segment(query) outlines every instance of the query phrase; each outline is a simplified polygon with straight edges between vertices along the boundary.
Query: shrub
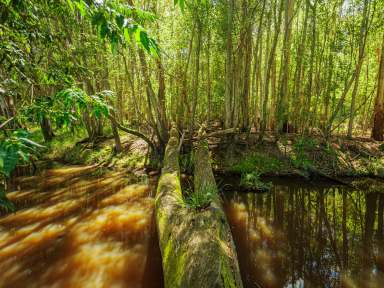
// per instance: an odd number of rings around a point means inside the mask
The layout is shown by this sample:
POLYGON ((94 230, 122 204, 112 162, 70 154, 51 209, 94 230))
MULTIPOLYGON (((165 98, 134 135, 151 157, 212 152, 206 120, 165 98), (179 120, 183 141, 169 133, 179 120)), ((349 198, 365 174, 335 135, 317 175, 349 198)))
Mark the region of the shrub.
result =
POLYGON ((309 152, 315 148, 317 144, 316 140, 306 137, 298 137, 294 144, 293 145, 293 154, 291 157, 291 161, 294 167, 305 170, 306 171, 310 169, 313 165, 312 161, 308 156, 308 152, 309 152))
POLYGON ((272 183, 270 182, 264 182, 260 179, 260 175, 259 173, 254 171, 255 172, 248 173, 244 173, 241 175, 240 186, 242 186, 248 189, 255 189, 263 191, 267 191, 271 189, 272 187, 272 183))

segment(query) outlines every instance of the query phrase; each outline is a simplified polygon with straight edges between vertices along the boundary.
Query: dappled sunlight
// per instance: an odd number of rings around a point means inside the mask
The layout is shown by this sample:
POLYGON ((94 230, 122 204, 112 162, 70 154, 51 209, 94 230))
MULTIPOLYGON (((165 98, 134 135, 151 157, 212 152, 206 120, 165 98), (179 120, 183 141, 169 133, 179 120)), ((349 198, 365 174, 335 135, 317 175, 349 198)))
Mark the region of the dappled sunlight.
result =
POLYGON ((152 244, 154 200, 150 197, 150 189, 144 185, 129 185, 124 173, 109 172, 100 179, 90 176, 78 177, 91 171, 91 167, 75 167, 73 168, 54 169, 43 174, 44 181, 50 185, 40 185, 35 177, 23 181, 23 178, 17 179, 24 184, 33 180, 38 189, 9 193, 11 197, 22 203, 37 203, 39 204, 27 207, 0 219, 0 287, 25 287, 27 282, 29 287, 141 287, 149 256, 148 251, 152 244), (45 190, 49 186, 49 191, 45 190))

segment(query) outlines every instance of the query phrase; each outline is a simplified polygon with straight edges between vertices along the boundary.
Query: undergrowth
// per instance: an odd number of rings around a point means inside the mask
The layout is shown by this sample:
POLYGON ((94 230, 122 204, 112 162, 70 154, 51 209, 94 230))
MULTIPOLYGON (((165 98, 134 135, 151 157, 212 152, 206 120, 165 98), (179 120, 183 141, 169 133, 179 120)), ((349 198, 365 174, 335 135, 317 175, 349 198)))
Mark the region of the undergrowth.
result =
POLYGON ((185 200, 186 207, 196 210, 201 210, 207 208, 215 198, 215 197, 217 193, 217 187, 214 185, 206 185, 203 189, 194 192, 190 191, 189 192, 186 197, 185 200))
POLYGON ((278 159, 271 156, 257 153, 256 153, 249 156, 236 165, 232 166, 231 171, 243 174, 244 173, 251 173, 255 172, 259 174, 259 175, 264 174, 278 170, 282 167, 282 162, 278 159))
POLYGON ((271 189, 272 187, 272 183, 270 182, 263 182, 260 178, 261 175, 258 172, 254 171, 255 172, 246 173, 242 173, 241 175, 240 186, 243 186, 244 188, 251 189, 255 189, 263 191, 267 191, 271 189))
POLYGON ((265 191, 270 190, 273 184, 264 182, 260 179, 260 175, 280 170, 282 166, 282 162, 278 159, 267 155, 255 153, 251 155, 232 167, 231 171, 241 174, 240 186, 241 186, 247 189, 253 189, 265 191))
POLYGON ((315 149, 317 145, 317 141, 314 139, 301 136, 303 137, 298 137, 294 144, 293 145, 293 152, 290 158, 293 166, 299 169, 304 169, 302 170, 308 171, 312 166, 313 168, 313 162, 308 155, 309 153, 315 149))
POLYGON ((0 188, 0 215, 2 211, 3 212, 7 213, 15 211, 15 207, 13 203, 6 197, 6 193, 5 193, 4 189, 0 188))

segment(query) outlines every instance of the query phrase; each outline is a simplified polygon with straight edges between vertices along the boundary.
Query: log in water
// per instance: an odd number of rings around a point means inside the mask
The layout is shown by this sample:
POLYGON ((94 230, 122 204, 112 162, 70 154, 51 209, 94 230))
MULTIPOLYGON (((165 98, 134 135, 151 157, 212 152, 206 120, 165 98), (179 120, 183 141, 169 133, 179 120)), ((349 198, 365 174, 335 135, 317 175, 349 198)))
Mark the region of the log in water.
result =
MULTIPOLYGON (((182 287, 195 287, 199 288, 206 287, 242 287, 242 285, 236 253, 229 228, 216 191, 215 199, 208 207, 198 210, 186 207, 181 188, 179 174, 178 132, 172 128, 170 139, 166 149, 164 164, 156 198, 156 216, 159 235, 160 247, 162 254, 165 287, 173 288, 182 287)), ((196 170, 203 169, 209 174, 202 174, 195 172, 197 186, 195 191, 202 189, 208 184, 212 185, 216 188, 211 168, 209 163, 208 150, 207 146, 202 142, 203 146, 198 145, 196 157, 203 157, 195 163, 196 170)))

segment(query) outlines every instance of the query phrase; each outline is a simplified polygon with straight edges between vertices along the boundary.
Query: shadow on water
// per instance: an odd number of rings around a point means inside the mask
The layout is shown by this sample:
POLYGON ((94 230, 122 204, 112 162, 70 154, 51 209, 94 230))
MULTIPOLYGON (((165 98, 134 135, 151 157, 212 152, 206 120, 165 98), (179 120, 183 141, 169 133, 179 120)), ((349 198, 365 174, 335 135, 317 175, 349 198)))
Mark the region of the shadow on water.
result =
POLYGON ((22 177, 16 181, 21 191, 9 193, 9 197, 16 205, 18 209, 17 213, 0 218, 0 287, 145 287, 152 288, 163 287, 161 260, 155 228, 153 211, 154 203, 149 186, 133 184, 133 179, 122 173, 111 172, 101 177, 93 176, 94 167, 71 167, 48 170, 36 177, 22 177))
POLYGON ((384 194, 355 191, 344 187, 289 181, 275 183, 271 192, 259 194, 257 193, 225 192, 223 196, 226 213, 232 229, 237 248, 243 280, 246 287, 349 287, 384 287, 384 255, 383 226, 384 194))

